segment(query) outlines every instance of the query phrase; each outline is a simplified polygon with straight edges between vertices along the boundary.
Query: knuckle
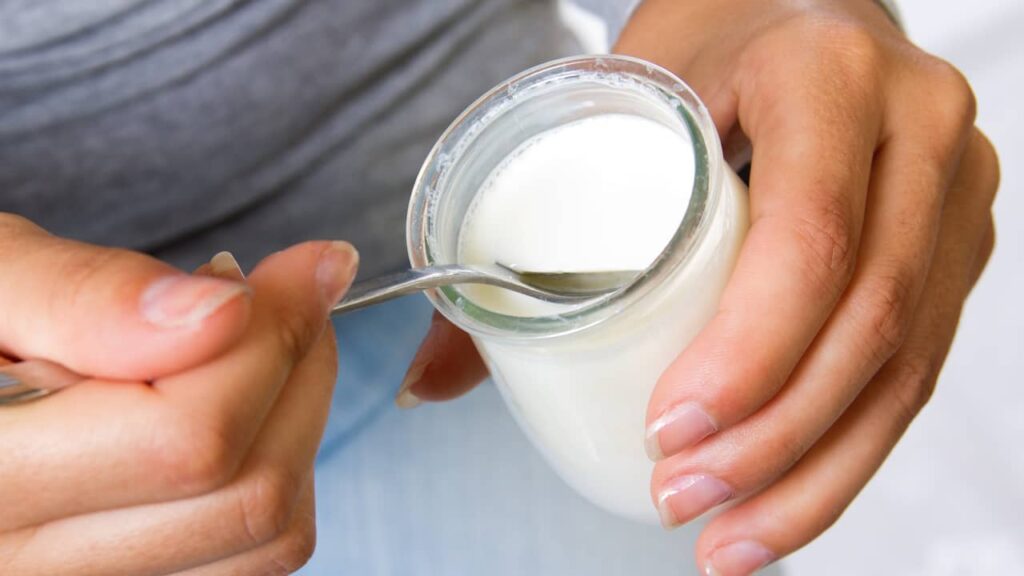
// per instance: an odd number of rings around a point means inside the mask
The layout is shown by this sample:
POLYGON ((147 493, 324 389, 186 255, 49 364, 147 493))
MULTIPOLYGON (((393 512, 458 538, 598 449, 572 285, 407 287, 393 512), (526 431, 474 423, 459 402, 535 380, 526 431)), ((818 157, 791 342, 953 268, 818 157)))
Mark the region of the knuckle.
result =
POLYGON ((852 252, 853 234, 851 219, 846 208, 837 200, 823 205, 809 215, 791 215, 791 227, 812 273, 823 280, 832 279, 832 283, 837 285, 847 282, 853 270, 853 256, 852 252))
POLYGON ((931 82, 940 98, 940 112, 961 134, 969 129, 973 124, 976 117, 977 103, 975 95, 966 77, 953 65, 943 60, 935 59, 932 66, 933 70, 931 82))
POLYGON ((1001 179, 1001 170, 998 154, 994 146, 983 133, 974 129, 969 146, 973 147, 973 153, 977 164, 976 169, 978 177, 979 188, 983 194, 982 198, 986 201, 987 206, 991 206, 994 201, 1001 179))
POLYGON ((157 418, 149 459, 144 463, 148 468, 156 472, 174 493, 184 496, 210 493, 228 484, 237 471, 238 459, 226 435, 213 426, 199 423, 167 412, 157 418))
POLYGON ((286 534, 292 515, 299 486, 297 480, 286 471, 272 468, 267 468, 258 472, 251 478, 239 486, 238 500, 242 533, 247 545, 254 548, 277 539, 286 534))
POLYGON ((738 67, 756 78, 758 71, 766 71, 781 79, 795 76, 793 68, 800 69, 800 77, 813 76, 816 85, 841 91, 849 99, 853 90, 865 97, 877 85, 883 66, 883 47, 873 31, 859 22, 819 12, 808 11, 793 14, 779 26, 770 27, 768 33, 747 44, 740 54, 738 67))
POLYGON ((928 87, 928 92, 924 94, 920 109, 920 120, 927 128, 931 138, 924 144, 924 150, 934 156, 937 163, 944 165, 959 152, 965 142, 970 145, 969 137, 976 117, 977 105, 974 93, 969 83, 961 72, 949 63, 935 57, 927 57, 923 66, 924 72, 920 82, 928 87))
POLYGON ((90 250, 70 255, 60 260, 56 265, 61 277, 65 280, 61 285, 67 287, 67 304, 74 308, 91 306, 89 300, 96 296, 96 286, 108 272, 117 266, 120 259, 121 251, 113 249, 90 250))
POLYGON ((310 517, 292 525, 286 533, 275 542, 268 563, 268 573, 286 575, 294 573, 301 569, 311 558, 316 546, 316 534, 315 521, 310 517))
POLYGON ((862 76, 872 76, 877 73, 878 64, 881 60, 880 48, 873 34, 864 27, 858 24, 842 22, 829 24, 827 31, 828 39, 835 48, 834 53, 837 60, 849 71, 862 76))
POLYGON ((851 502, 851 498, 839 492, 825 490, 807 494, 807 498, 800 498, 804 505, 785 507, 776 511, 777 519, 782 525, 791 526, 797 529, 799 541, 802 545, 820 535, 836 523, 841 517, 851 502))
POLYGON ((821 534, 833 526, 842 516, 851 501, 847 499, 826 496, 818 500, 815 506, 809 506, 796 513, 800 516, 790 521, 797 525, 805 526, 808 534, 813 535, 821 534))
POLYGON ((859 76, 873 76, 877 73, 878 65, 881 60, 881 48, 874 34, 866 27, 858 22, 835 17, 807 16, 800 20, 801 36, 805 46, 814 46, 824 50, 825 59, 832 66, 839 66, 843 71, 859 76))
POLYGON ((304 357, 324 326, 310 321, 308 312, 289 306, 284 306, 278 310, 276 328, 276 332, 279 344, 286 357, 296 361, 304 357))
POLYGON ((60 276, 68 279, 68 284, 72 286, 88 285, 95 279, 102 275, 103 271, 111 269, 118 254, 118 250, 90 250, 83 252, 77 253, 72 257, 67 257, 60 262, 60 276))
POLYGON ((809 440, 803 435, 793 428, 777 435, 772 439, 771 443, 774 465, 775 474, 778 474, 785 470, 789 469, 801 459, 810 447, 809 440))
POLYGON ((905 340, 910 324, 911 300, 913 296, 914 274, 907 270, 897 270, 884 274, 879 274, 865 280, 861 289, 862 309, 868 331, 869 347, 874 350, 880 360, 886 360, 896 352, 905 340))
POLYGON ((937 380, 938 370, 938 363, 926 356, 909 356, 889 367, 889 375, 891 379, 891 393, 893 397, 892 407, 896 412, 896 422, 902 428, 908 426, 921 410, 926 406, 934 391, 937 380))
POLYGON ((980 242, 970 274, 968 284, 971 289, 976 285, 982 273, 987 266, 994 251, 996 236, 994 221, 990 213, 983 230, 980 242))
POLYGON ((990 215, 983 234, 982 243, 979 252, 979 268, 984 268, 987 264, 993 254, 996 240, 996 234, 994 218, 990 215))

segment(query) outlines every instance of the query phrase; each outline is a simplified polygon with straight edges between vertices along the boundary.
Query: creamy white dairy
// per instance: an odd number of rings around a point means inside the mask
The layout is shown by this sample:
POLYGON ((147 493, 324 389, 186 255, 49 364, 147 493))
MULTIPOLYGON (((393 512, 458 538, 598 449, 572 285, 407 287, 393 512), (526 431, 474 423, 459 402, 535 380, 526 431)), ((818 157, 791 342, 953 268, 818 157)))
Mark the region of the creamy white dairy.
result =
MULTIPOLYGON (((541 133, 515 150, 491 174, 473 201, 460 236, 460 262, 486 265, 497 261, 536 271, 644 270, 664 248, 678 228, 688 205, 694 177, 694 159, 689 139, 662 124, 636 115, 608 114, 591 117, 541 133)), ((475 302, 491 310, 517 316, 535 316, 556 313, 564 308, 501 289, 485 286, 473 286, 462 290, 475 302)))
MULTIPOLYGON (((709 207, 708 227, 687 262, 638 301, 616 315, 582 331, 536 341, 473 336, 513 414, 563 478, 592 501, 618 514, 651 522, 658 521, 648 488, 652 466, 643 449, 646 405, 657 378, 713 314, 747 227, 746 195, 742 184, 729 169, 714 165, 725 173, 709 207)), ((693 145, 687 136, 647 118, 626 114, 603 114, 554 128, 522 144, 497 167, 480 189, 464 221, 460 236, 460 261, 468 263, 504 262, 535 270, 644 269, 661 253, 680 225, 688 205, 695 176, 693 145)), ((471 301, 490 310, 516 316, 534 317, 561 313, 567 309, 489 287, 466 287, 461 290, 471 301)))

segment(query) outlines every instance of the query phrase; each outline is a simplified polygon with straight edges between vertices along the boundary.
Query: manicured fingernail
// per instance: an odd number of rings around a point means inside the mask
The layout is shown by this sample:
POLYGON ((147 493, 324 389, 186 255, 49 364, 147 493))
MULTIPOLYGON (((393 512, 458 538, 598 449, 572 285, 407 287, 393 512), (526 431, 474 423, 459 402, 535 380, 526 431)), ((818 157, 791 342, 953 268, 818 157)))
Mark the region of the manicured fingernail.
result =
POLYGON ((731 488, 722 481, 707 475, 690 475, 677 478, 672 481, 663 489, 658 498, 658 509, 662 524, 668 530, 690 521, 699 516, 711 508, 728 500, 732 494, 731 488))
POLYGON ((711 417, 695 403, 687 403, 672 408, 649 425, 646 432, 645 447, 649 458, 654 461, 659 461, 667 456, 671 456, 697 443, 701 440, 717 431, 717 426, 711 417))
POLYGON ((211 277, 179 275, 162 278, 154 282, 143 293, 140 302, 141 315, 150 323, 162 328, 176 328, 197 326, 229 302, 247 292, 249 288, 239 283, 211 277))
POLYGON ((317 280, 328 303, 332 306, 339 302, 351 284, 359 261, 358 253, 352 245, 346 242, 332 242, 330 246, 324 250, 320 256, 317 272, 317 280))
POLYGON ((415 408, 421 404, 422 400, 411 391, 412 386, 419 382, 429 364, 429 359, 417 359, 407 373, 395 398, 395 403, 399 408, 406 409, 415 408))
POLYGON ((718 548, 712 552, 706 564, 705 571, 708 576, 748 576, 775 560, 775 555, 760 543, 752 540, 745 540, 726 545, 718 548))
POLYGON ((244 279, 244 275, 236 259, 230 252, 223 251, 216 254, 210 261, 210 265, 213 275, 223 277, 238 279, 244 279))

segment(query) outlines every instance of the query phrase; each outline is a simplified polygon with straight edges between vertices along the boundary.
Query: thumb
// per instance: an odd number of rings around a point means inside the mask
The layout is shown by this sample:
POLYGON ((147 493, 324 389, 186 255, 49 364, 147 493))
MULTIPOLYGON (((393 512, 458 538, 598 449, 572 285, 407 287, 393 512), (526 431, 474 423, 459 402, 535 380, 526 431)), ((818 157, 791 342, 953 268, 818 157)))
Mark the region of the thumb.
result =
POLYGON ((114 379, 149 379, 186 369, 219 354, 238 339, 248 323, 250 300, 248 290, 243 283, 218 278, 190 276, 151 257, 124 250, 99 247, 53 237, 21 217, 0 214, 0 351, 19 358, 48 360, 81 374, 114 379))
POLYGON ((412 408, 424 401, 440 401, 452 399, 469 391, 487 376, 488 371, 469 335, 452 324, 439 313, 435 312, 428 332, 411 365, 396 397, 396 404, 402 408, 412 408))

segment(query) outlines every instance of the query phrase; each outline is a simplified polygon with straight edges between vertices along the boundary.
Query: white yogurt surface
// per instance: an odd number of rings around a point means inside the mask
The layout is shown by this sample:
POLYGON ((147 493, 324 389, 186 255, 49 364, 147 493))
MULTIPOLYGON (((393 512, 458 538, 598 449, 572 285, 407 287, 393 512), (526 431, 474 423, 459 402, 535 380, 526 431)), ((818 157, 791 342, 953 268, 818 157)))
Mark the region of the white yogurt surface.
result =
MULTIPOLYGON (((646 406, 661 373, 713 315, 748 225, 744 185, 725 168, 716 202, 708 204, 707 229, 687 261, 642 298, 617 315, 581 331, 536 341, 474 336, 475 341, 513 415, 556 470, 571 486, 595 503, 620 515, 650 522, 658 521, 648 488, 652 467, 643 448, 646 406)), ((692 145, 688 137, 644 117, 621 114, 598 115, 544 132, 517 148, 485 181, 464 221, 460 237, 460 259, 468 264, 502 262, 536 270, 644 269, 661 253, 679 226, 686 211, 695 175, 692 145)), ((462 288, 468 298, 490 310, 518 316, 542 316, 566 309, 488 286, 462 288)))
MULTIPOLYGON (((534 271, 638 270, 646 269, 673 237, 685 213, 693 184, 695 162, 688 137, 645 117, 622 114, 606 114, 587 118, 541 133, 519 147, 489 175, 470 208, 460 236, 460 261, 471 264, 490 264, 498 261, 534 271)), ((520 316, 539 316, 565 309, 494 287, 474 286, 462 289, 474 302, 493 311, 520 316)))

